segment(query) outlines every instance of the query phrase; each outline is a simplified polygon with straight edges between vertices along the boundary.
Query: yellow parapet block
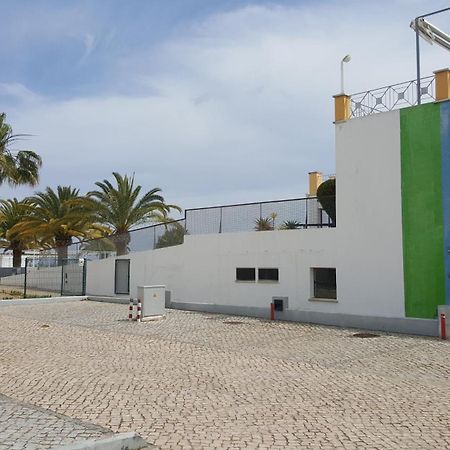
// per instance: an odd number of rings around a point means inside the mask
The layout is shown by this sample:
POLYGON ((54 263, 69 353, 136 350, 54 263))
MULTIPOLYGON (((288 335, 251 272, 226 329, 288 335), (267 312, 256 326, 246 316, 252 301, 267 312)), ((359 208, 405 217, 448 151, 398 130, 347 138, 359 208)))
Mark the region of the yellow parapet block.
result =
POLYGON ((333 96, 335 103, 335 123, 345 121, 350 118, 350 96, 343 94, 340 94, 333 96))
POLYGON ((319 187, 323 180, 323 176, 321 172, 314 171, 316 172, 309 172, 309 195, 312 196, 316 196, 318 187, 319 187))
POLYGON ((436 101, 442 101, 450 99, 450 69, 446 68, 440 70, 434 71, 435 79, 435 97, 436 101))

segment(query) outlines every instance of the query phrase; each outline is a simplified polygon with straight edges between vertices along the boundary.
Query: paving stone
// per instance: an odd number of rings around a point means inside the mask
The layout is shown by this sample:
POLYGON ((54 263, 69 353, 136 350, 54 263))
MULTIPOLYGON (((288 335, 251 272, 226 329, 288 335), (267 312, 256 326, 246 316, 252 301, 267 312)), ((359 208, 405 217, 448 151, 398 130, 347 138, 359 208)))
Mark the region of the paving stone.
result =
POLYGON ((162 449, 237 448, 368 448, 391 449, 450 448, 450 343, 435 339, 380 333, 380 338, 358 339, 352 336, 355 330, 170 310, 165 320, 143 323, 127 322, 127 306, 92 302, 2 307, 0 311, 0 392, 13 398, 118 432, 135 430, 150 443, 157 443, 162 449), (223 323, 227 321, 243 322, 239 326, 223 323))
POLYGON ((31 450, 46 449, 61 445, 69 444, 81 439, 98 439, 113 435, 109 430, 92 424, 85 423, 75 419, 52 412, 36 406, 21 402, 0 394, 0 449, 18 450, 23 449, 31 450))

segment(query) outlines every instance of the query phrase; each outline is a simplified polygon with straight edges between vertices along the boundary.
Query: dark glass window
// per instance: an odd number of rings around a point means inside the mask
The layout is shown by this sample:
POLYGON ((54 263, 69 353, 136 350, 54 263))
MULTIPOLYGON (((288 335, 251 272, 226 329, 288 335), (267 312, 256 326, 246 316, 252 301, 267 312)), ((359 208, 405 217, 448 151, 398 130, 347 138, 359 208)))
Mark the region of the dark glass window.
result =
POLYGON ((236 268, 236 280, 239 281, 255 281, 256 277, 256 273, 255 268, 236 268))
POLYGON ((314 298, 337 299, 336 276, 336 268, 313 268, 314 292, 314 298))
POLYGON ((261 281, 278 281, 279 279, 279 272, 278 268, 259 268, 258 271, 258 280, 261 281))

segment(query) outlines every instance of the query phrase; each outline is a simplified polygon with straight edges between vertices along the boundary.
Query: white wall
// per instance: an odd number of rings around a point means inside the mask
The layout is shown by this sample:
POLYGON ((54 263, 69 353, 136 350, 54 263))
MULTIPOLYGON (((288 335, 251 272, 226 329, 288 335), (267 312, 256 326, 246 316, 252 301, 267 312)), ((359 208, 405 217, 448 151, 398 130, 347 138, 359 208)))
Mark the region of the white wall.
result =
MULTIPOLYGON (((289 296, 289 309, 336 311, 342 309, 342 304, 309 302, 311 295, 310 267, 336 267, 336 229, 317 229, 198 235, 187 235, 183 245, 159 250, 133 253, 127 256, 131 259, 131 296, 135 298, 137 285, 152 284, 165 284, 172 293, 172 301, 258 307, 268 307, 273 296, 289 296), (279 283, 255 282, 235 282, 236 267, 267 267, 279 269, 279 283)), ((88 261, 87 282, 87 293, 93 295, 114 295, 114 258, 102 261, 88 261)))
MULTIPOLYGON (((399 110, 352 120, 336 125, 337 216, 337 228, 199 235, 187 235, 183 246, 131 254, 131 296, 136 297, 136 285, 153 284, 165 284, 172 293, 172 301, 251 307, 268 307, 273 296, 289 296, 289 309, 298 310, 396 318, 404 318, 403 259, 402 240, 400 146, 400 127, 399 110), (311 267, 335 267, 337 271, 337 303, 311 301, 311 267), (280 283, 246 283, 235 281, 235 267, 279 267, 280 283)), ((108 260, 88 262, 87 293, 97 295, 114 295, 114 258, 108 260)))
POLYGON ((399 110, 347 121, 336 125, 337 214, 338 248, 338 262, 339 268, 337 275, 338 295, 356 314, 379 315, 390 317, 404 317, 403 258, 402 239, 401 192, 400 117, 399 110))

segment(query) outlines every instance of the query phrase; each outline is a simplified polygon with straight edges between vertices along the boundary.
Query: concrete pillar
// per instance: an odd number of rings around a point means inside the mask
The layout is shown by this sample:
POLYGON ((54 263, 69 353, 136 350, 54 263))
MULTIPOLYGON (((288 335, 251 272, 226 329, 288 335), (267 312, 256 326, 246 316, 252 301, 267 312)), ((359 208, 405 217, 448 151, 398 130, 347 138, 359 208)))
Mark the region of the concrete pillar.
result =
POLYGON ((440 70, 434 71, 435 79, 435 97, 436 101, 444 101, 450 99, 450 68, 446 68, 440 70))
POLYGON ((343 94, 340 94, 333 96, 335 105, 335 123, 345 121, 349 119, 351 111, 350 106, 351 102, 350 101, 350 96, 343 94))

